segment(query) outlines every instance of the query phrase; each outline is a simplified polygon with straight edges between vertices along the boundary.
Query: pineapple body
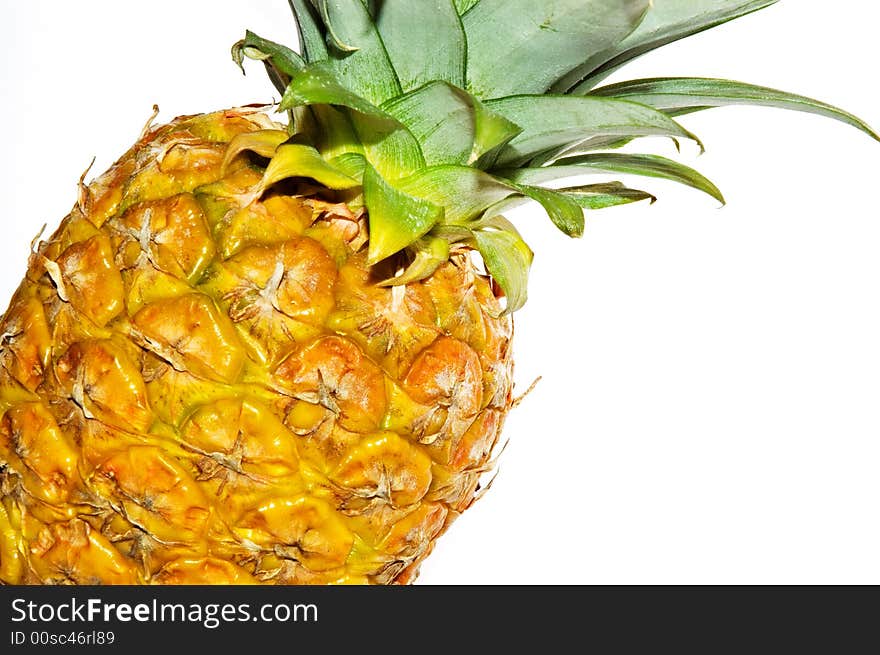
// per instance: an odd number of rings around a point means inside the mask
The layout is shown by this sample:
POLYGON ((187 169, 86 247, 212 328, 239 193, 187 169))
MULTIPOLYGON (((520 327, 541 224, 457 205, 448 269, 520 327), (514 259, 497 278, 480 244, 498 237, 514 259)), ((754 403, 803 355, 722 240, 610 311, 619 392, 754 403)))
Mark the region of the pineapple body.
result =
POLYGON ((761 86, 716 78, 662 76, 603 84, 618 68, 654 49, 772 5, 776 0, 702 2, 631 0, 444 0, 440 2, 291 0, 300 52, 248 32, 230 51, 235 62, 261 61, 290 121, 282 127, 254 107, 185 118, 147 133, 109 172, 81 190, 78 204, 53 236, 35 247, 26 276, 0 325, 0 577, 6 583, 410 582, 438 536, 475 498, 511 402, 511 314, 524 305, 533 253, 505 213, 523 201, 536 202, 564 235, 580 237, 586 212, 656 198, 615 178, 621 176, 665 179, 690 186, 723 203, 722 191, 698 171, 673 159, 618 149, 642 136, 702 142, 675 119, 715 107, 744 104, 804 111, 841 121, 880 141, 880 135, 855 115, 821 101, 761 86), (478 250, 485 273, 471 262, 478 250))
POLYGON ((237 135, 278 127, 260 110, 239 109, 179 119, 147 132, 107 173, 81 189, 78 203, 53 236, 34 248, 26 276, 3 318, 0 383, 0 579, 5 583, 382 583, 411 581, 435 540, 474 499, 511 401, 511 318, 504 316, 491 281, 477 270, 463 247, 427 279, 390 288, 376 285, 377 267, 367 265, 367 214, 353 196, 331 191, 310 180, 292 179, 254 196, 266 166, 257 155, 242 154, 224 163, 228 142, 237 135))

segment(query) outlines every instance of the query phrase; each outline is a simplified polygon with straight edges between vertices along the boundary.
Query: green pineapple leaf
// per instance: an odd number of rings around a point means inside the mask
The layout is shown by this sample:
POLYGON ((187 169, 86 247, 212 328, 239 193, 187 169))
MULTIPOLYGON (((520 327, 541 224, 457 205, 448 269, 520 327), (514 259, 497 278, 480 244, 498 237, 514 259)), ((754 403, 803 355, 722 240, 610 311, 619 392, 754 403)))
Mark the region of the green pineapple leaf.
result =
POLYGON ((473 108, 455 88, 439 81, 430 83, 384 104, 382 109, 408 128, 419 143, 427 165, 446 164, 466 164, 473 150, 475 121, 473 108))
POLYGON ((517 188, 527 197, 537 202, 542 206, 553 223, 557 228, 569 237, 582 237, 585 227, 585 221, 582 207, 573 199, 560 192, 536 186, 518 184, 517 188))
POLYGON ((442 207, 423 199, 414 197, 388 183, 372 166, 366 165, 363 177, 363 190, 365 203, 369 208, 369 223, 370 237, 368 249, 368 263, 374 264, 408 247, 425 234, 442 219, 444 211, 442 207))
POLYGON ((443 165, 424 168, 411 176, 398 180, 395 184, 400 190, 415 197, 422 198, 445 208, 444 225, 465 225, 490 207, 519 192, 514 186, 482 171, 466 166, 443 165))
POLYGON ((603 209, 645 200, 650 200, 652 204, 658 199, 651 194, 641 190, 629 188, 619 182, 612 182, 600 184, 586 185, 559 189, 560 192, 571 198, 584 209, 592 210, 603 209))
POLYGON ((372 103, 378 105, 400 94, 402 90, 381 38, 369 12, 362 0, 318 0, 317 4, 326 30, 328 39, 334 47, 329 50, 327 63, 341 85, 372 103))
POLYGON ((574 69, 553 85, 553 92, 581 95, 587 92, 622 65, 654 49, 730 21, 774 4, 778 0, 657 0, 653 5, 638 28, 622 41, 586 60, 584 64, 574 69))
MULTIPOLYGON (((395 183, 405 193, 425 199, 446 209, 442 224, 446 226, 468 226, 479 216, 499 203, 519 197, 531 199, 541 204, 554 224, 568 236, 581 236, 584 228, 584 220, 582 208, 572 200, 552 190, 529 185, 514 184, 470 167, 446 165, 426 168, 407 178, 402 179, 395 183)), ((506 205, 521 204, 517 201, 506 205)))
POLYGON ((465 83, 465 57, 467 49, 463 26, 452 0, 433 0, 418 2, 411 0, 383 0, 376 15, 376 25, 404 93, 432 81, 441 80, 462 88, 465 83))
MULTIPOLYGON (((633 138, 613 136, 592 137, 579 141, 565 144, 564 146, 547 150, 531 158, 527 164, 532 167, 538 167, 553 163, 564 157, 579 155, 598 151, 613 150, 621 148, 634 140, 633 138)), ((680 150, 679 144, 675 140, 676 148, 680 150)))
POLYGON ((616 45, 636 28, 650 5, 650 0, 503 0, 481 0, 462 16, 462 20, 467 37, 467 65, 468 89, 478 97, 485 99, 517 94, 544 93, 554 82, 593 55, 616 45))
POLYGON ((515 96, 487 101, 486 106, 521 127, 524 131, 511 141, 498 157, 497 166, 505 168, 520 166, 536 155, 565 146, 581 143, 591 138, 627 139, 639 136, 656 136, 691 139, 701 146, 699 139, 663 113, 644 105, 607 98, 556 96, 515 96))
POLYGON ((327 62, 319 62, 308 66, 294 76, 285 91, 279 107, 282 111, 305 105, 326 104, 347 107, 363 114, 390 121, 396 120, 372 102, 352 90, 341 82, 327 62))
MULTIPOLYGON (((312 0, 313 5, 318 9, 321 19, 325 25, 327 41, 340 52, 344 53, 355 52, 360 49, 358 46, 349 44, 345 39, 338 34, 334 26, 334 20, 339 19, 339 26, 346 32, 344 15, 346 11, 351 8, 350 2, 335 2, 332 0, 312 0), (333 18, 331 18, 331 12, 335 12, 333 18)), ((365 11, 369 12, 369 7, 365 7, 365 11)))
MULTIPOLYGON (((424 166, 424 159, 418 142, 405 126, 387 112, 343 85, 324 61, 309 66, 293 78, 282 99, 279 109, 284 110, 305 105, 329 105, 355 110, 348 117, 354 132, 350 138, 353 144, 360 144, 368 159, 383 176, 394 179, 404 176, 424 166)), ((346 140, 341 143, 337 140, 332 149, 323 149, 328 156, 334 156, 354 149, 346 140)), ((340 136, 331 132, 334 137, 340 136)))
POLYGON ((350 189, 360 186, 359 182, 330 165, 314 147, 300 144, 286 144, 278 146, 266 170, 257 191, 259 195, 271 186, 285 179, 296 177, 310 178, 331 189, 350 189))
POLYGON ((490 151, 506 144, 521 131, 516 125, 485 107, 482 103, 462 89, 440 81, 430 83, 384 104, 382 109, 408 128, 420 145, 427 165, 444 164, 471 164, 490 151))
POLYGON ((464 14, 481 0, 453 0, 457 11, 460 16, 464 14))
POLYGON ((538 201, 559 229, 573 237, 584 233, 584 211, 655 199, 651 194, 614 181, 563 187, 566 179, 594 175, 636 175, 674 181, 701 191, 724 203, 721 192, 709 179, 690 167, 660 156, 609 152, 641 137, 656 136, 702 143, 674 118, 713 107, 740 104, 778 107, 817 114, 847 123, 880 140, 879 135, 854 115, 820 101, 734 81, 703 78, 661 78, 630 81, 595 88, 600 81, 627 62, 654 49, 774 4, 774 0, 375 0, 288 0, 297 22, 303 56, 249 32, 232 50, 239 66, 245 57, 263 61, 274 84, 284 92, 280 108, 291 112, 290 139, 271 130, 230 146, 230 159, 246 149, 271 159, 258 193, 286 177, 310 177, 330 188, 363 190, 354 202, 367 208, 370 224, 368 260, 373 263, 405 250, 411 264, 384 285, 403 284, 429 276, 461 243, 480 250, 488 270, 507 295, 507 312, 523 305, 532 252, 502 213, 524 202, 538 201))
POLYGON ((480 253, 488 271, 504 292, 506 301, 505 315, 519 310, 527 301, 528 276, 533 258, 533 253, 516 229, 509 221, 499 214, 492 215, 490 211, 471 232, 474 246, 480 253))
POLYGON ((237 135, 229 142, 221 169, 225 172, 231 162, 242 152, 249 151, 270 159, 275 155, 277 148, 290 138, 287 132, 282 130, 258 130, 251 132, 245 132, 237 135))
POLYGON ((328 59, 329 55, 320 24, 320 20, 307 0, 288 0, 295 19, 301 45, 306 61, 310 63, 328 59))
POLYGON ((602 87, 591 92, 590 97, 612 97, 647 105, 671 115, 681 115, 715 107, 734 105, 749 105, 779 108, 815 114, 843 122, 856 128, 880 141, 880 136, 863 121, 850 113, 821 101, 764 87, 729 80, 705 78, 655 78, 629 81, 602 87))
POLYGON ((487 169, 494 166, 501 151, 516 137, 522 133, 522 128, 503 116, 491 110, 473 96, 468 94, 469 100, 473 103, 475 124, 474 129, 474 148, 467 163, 482 169, 487 169))
POLYGON ((236 64, 244 71, 243 62, 245 57, 253 60, 262 61, 273 84, 280 93, 284 92, 292 77, 306 66, 305 62, 300 55, 287 47, 262 38, 248 30, 244 39, 235 43, 232 48, 232 57, 236 64))
POLYGON ((347 154, 358 154, 363 156, 364 150, 351 119, 350 113, 343 108, 330 105, 319 104, 305 107, 315 124, 315 128, 310 135, 315 146, 328 161, 347 154))
POLYGON ((328 163, 332 166, 355 180, 362 180, 367 165, 367 161, 363 154, 355 152, 346 152, 328 160, 328 163))
POLYGON ((413 173, 426 165, 416 138, 405 127, 396 124, 389 126, 389 122, 361 114, 352 114, 351 119, 367 159, 383 177, 395 180, 413 173))
POLYGON ((433 274, 437 269, 449 259, 450 253, 450 241, 442 237, 433 237, 429 234, 413 243, 408 249, 412 254, 412 260, 403 272, 387 280, 379 282, 379 286, 392 286, 409 284, 426 278, 433 274))
POLYGON ((660 156, 636 154, 608 153, 595 153, 564 158, 557 161, 554 165, 532 168, 512 169, 508 171, 497 171, 496 174, 520 184, 543 185, 563 178, 591 174, 629 174, 657 178, 674 181, 702 191, 724 204, 725 200, 721 192, 712 182, 697 171, 678 162, 660 156))

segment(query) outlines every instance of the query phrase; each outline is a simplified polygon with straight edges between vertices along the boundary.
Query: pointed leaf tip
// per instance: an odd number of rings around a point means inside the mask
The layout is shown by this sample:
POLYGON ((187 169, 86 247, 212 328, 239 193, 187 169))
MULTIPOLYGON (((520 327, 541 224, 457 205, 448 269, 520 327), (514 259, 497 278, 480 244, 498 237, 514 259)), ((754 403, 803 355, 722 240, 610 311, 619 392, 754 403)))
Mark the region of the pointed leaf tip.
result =
POLYGON ((394 187, 388 182, 371 166, 367 165, 364 172, 363 185, 365 203, 368 210, 370 236, 368 250, 368 264, 375 264, 406 248, 423 236, 442 219, 444 209, 428 201, 412 196, 394 187))
POLYGON ((592 153, 562 158, 556 161, 553 165, 535 168, 526 168, 507 172, 514 181, 531 184, 545 184, 562 178, 594 174, 625 174, 669 180, 680 183, 703 192, 722 203, 726 204, 723 194, 713 182, 694 169, 673 160, 655 155, 615 153, 592 153))
POLYGON ((609 85, 592 91, 588 97, 604 97, 625 100, 649 106, 670 116, 678 116, 716 107, 739 105, 771 107, 814 114, 842 122, 858 129, 880 142, 880 135, 864 121, 850 113, 827 103, 807 97, 756 85, 731 80, 710 78, 683 78, 653 78, 632 80, 609 85))
POLYGON ((533 252, 512 224, 501 215, 489 211, 471 231, 473 244, 480 253, 487 269, 495 281, 504 292, 506 305, 503 314, 510 314, 522 308, 527 300, 528 277, 533 258, 533 252))
POLYGON ((260 195, 271 186, 283 180, 296 177, 311 178, 329 188, 342 190, 355 188, 360 186, 359 182, 330 165, 314 147, 293 143, 288 143, 278 146, 267 167, 258 189, 260 195))
POLYGON ((408 249, 414 253, 412 261, 403 272, 389 279, 379 282, 378 285, 384 287, 410 284, 426 278, 433 274, 439 267, 449 260, 450 252, 450 242, 446 238, 438 237, 433 237, 429 235, 420 239, 408 249))
POLYGON ((228 144, 221 168, 224 174, 233 160, 242 152, 250 151, 269 159, 273 157, 278 147, 290 138, 287 132, 280 130, 258 130, 253 132, 247 132, 236 135, 228 144))
POLYGON ((585 220, 582 207, 573 199, 560 192, 545 188, 527 185, 517 185, 521 192, 527 197, 539 203, 544 209, 551 220, 557 228, 569 237, 578 238, 582 237, 585 229, 585 220))
POLYGON ((654 195, 641 190, 629 188, 619 182, 604 183, 562 188, 558 191, 573 199, 584 209, 592 210, 603 209, 628 204, 645 200, 649 200, 652 205, 658 200, 654 195))

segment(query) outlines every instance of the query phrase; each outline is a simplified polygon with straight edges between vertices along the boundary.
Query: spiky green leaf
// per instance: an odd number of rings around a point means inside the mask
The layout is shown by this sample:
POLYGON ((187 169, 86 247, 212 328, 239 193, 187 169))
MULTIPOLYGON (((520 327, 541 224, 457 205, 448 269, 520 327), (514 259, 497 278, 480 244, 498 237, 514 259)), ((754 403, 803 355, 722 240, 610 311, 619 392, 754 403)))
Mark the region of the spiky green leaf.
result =
POLYGON ((590 210, 603 209, 645 200, 656 201, 656 197, 644 191, 629 188, 619 182, 610 182, 610 183, 587 185, 562 189, 560 191, 578 203, 581 208, 590 210))
POLYGON ((318 0, 318 5, 328 38, 334 47, 330 49, 328 63, 340 84, 372 103, 378 105, 400 94, 401 88, 384 45, 368 10, 362 0, 318 0))
POLYGON ((480 253, 488 271, 504 292, 506 301, 505 313, 511 313, 520 309, 527 300, 528 275, 533 258, 533 252, 510 222, 499 215, 487 217, 481 226, 472 231, 474 244, 480 253))
POLYGON ((224 171, 237 156, 243 152, 250 151, 266 158, 273 157, 278 147, 290 138, 287 132, 282 130, 257 130, 236 135, 229 143, 226 149, 226 153, 221 167, 224 171))
POLYGON ((279 109, 285 110, 304 105, 326 104, 347 107, 368 115, 392 121, 393 117, 381 110, 378 106, 341 83, 328 62, 320 62, 308 66, 293 77, 282 98, 279 109))
MULTIPOLYGON (((284 95, 280 106, 282 110, 305 105, 329 105, 351 109, 357 112, 348 117, 354 130, 353 140, 383 176, 393 179, 406 175, 424 166, 424 160, 418 142, 405 126, 388 113, 340 83, 326 62, 320 62, 309 66, 293 78, 284 95)), ((333 156, 356 149, 336 142, 331 153, 326 154, 333 156)))
POLYGON ((522 184, 543 185, 565 178, 591 174, 627 174, 657 178, 674 181, 702 191, 724 204, 723 194, 711 181, 694 169, 673 160, 653 155, 613 153, 596 153, 564 158, 557 161, 554 165, 534 168, 513 169, 508 171, 497 171, 498 175, 522 184))
POLYGON ((398 124, 390 124, 386 121, 362 114, 352 114, 351 119, 367 160, 387 179, 396 180, 423 168, 425 164, 419 145, 415 138, 405 127, 398 124))
POLYGON ((474 119, 472 106, 451 86, 442 82, 433 82, 385 103, 382 109, 408 128, 419 143, 427 165, 446 164, 466 164, 473 148, 474 134, 474 119))
POLYGON ((415 197, 391 185, 372 166, 366 165, 363 178, 363 190, 365 202, 369 209, 369 225, 370 237, 368 249, 368 262, 374 264, 404 249, 426 234, 443 217, 443 208, 424 199, 415 197))
POLYGON ((418 240, 410 246, 409 250, 413 255, 413 259, 403 272, 387 280, 379 282, 379 286, 393 286, 409 284, 426 278, 433 274, 438 268, 449 260, 450 252, 450 242, 446 238, 438 237, 433 237, 429 235, 418 240))
POLYGON ((432 81, 442 80, 463 88, 465 81, 465 58, 467 49, 463 26, 452 0, 424 0, 418 3, 411 0, 384 0, 377 8, 376 24, 404 93, 432 81))
POLYGON ((497 167, 512 167, 521 165, 536 155, 571 144, 577 144, 592 138, 631 138, 641 136, 656 136, 691 139, 699 143, 697 138, 663 113, 649 107, 630 102, 607 98, 547 96, 515 96, 488 101, 487 106, 522 128, 523 132, 512 140, 498 158, 497 167))
POLYGON ((468 48, 467 69, 468 89, 480 98, 495 98, 515 94, 543 93, 557 80, 590 57, 615 45, 638 25, 650 4, 650 0, 481 0, 462 17, 467 38, 468 48))
POLYGON ((467 163, 485 170, 494 166, 500 154, 513 139, 522 133, 522 128, 505 117, 491 110, 473 96, 467 94, 473 106, 475 123, 474 148, 467 163))
POLYGON ((363 154, 355 152, 346 152, 328 160, 329 164, 355 180, 362 180, 367 164, 366 158, 363 154))
POLYGON ((781 108, 815 114, 843 122, 856 128, 880 141, 880 136, 863 121, 850 113, 826 103, 806 97, 764 87, 729 80, 706 78, 655 78, 629 81, 602 87, 591 92, 590 97, 613 97, 647 105, 671 115, 681 115, 710 108, 734 105, 748 105, 781 108))
POLYGON ((288 0, 295 19, 302 49, 307 62, 312 63, 327 59, 328 53, 321 28, 320 20, 308 0, 288 0))
POLYGON ((270 80, 279 92, 283 93, 292 76, 305 67, 305 62, 296 52, 284 46, 263 38, 248 30, 246 33, 245 38, 235 43, 232 48, 232 58, 244 73, 243 61, 245 57, 263 62, 270 80))
POLYGON ((320 104, 307 107, 315 126, 312 134, 313 144, 321 153, 328 160, 350 153, 363 155, 364 150, 348 112, 344 109, 329 105, 320 104))
POLYGON ((359 182, 335 168, 326 161, 315 148, 306 145, 296 144, 284 144, 277 148, 265 171, 261 182, 255 195, 260 195, 271 186, 285 179, 301 177, 312 179, 331 189, 350 189, 360 186, 359 182))
POLYGON ((577 203, 554 191, 529 185, 512 183, 467 166, 441 165, 426 168, 394 183, 399 189, 412 196, 425 199, 445 209, 442 223, 446 226, 467 226, 489 209, 506 200, 517 197, 529 198, 541 204, 554 224, 568 236, 581 236, 584 226, 583 213, 577 203))
POLYGON ((620 42, 586 60, 584 64, 576 68, 554 85, 554 91, 582 94, 587 92, 616 69, 633 59, 664 45, 695 34, 774 4, 778 0, 656 0, 638 28, 620 42))
POLYGON ((423 198, 446 209, 442 222, 446 225, 464 225, 492 206, 514 194, 520 193, 513 185, 499 180, 480 170, 465 166, 442 165, 425 168, 395 183, 403 192, 416 197, 423 198))
POLYGON ((579 155, 602 150, 614 150, 622 147, 631 142, 634 138, 623 138, 616 136, 591 137, 581 141, 566 144, 561 147, 549 149, 531 158, 528 166, 537 167, 550 164, 564 157, 579 155))
POLYGON ((382 109, 408 128, 420 145, 427 164, 471 164, 493 149, 506 143, 520 132, 519 128, 503 117, 491 111, 475 98, 460 88, 441 82, 433 82, 384 104, 382 109))
POLYGON ((464 14, 481 0, 453 0, 457 11, 460 16, 464 14))
POLYGON ((572 237, 579 237, 583 235, 585 226, 585 221, 582 207, 570 197, 556 191, 526 184, 517 184, 518 188, 524 195, 540 204, 556 227, 566 235, 572 237))
MULTIPOLYGON (((351 8, 351 4, 347 2, 333 2, 333 0, 312 0, 312 4, 317 8, 325 28, 327 43, 338 51, 345 53, 356 52, 360 47, 348 41, 344 36, 340 36, 340 27, 345 34, 345 12, 351 8), (331 19, 331 11, 336 13, 331 19)), ((362 4, 366 5, 365 10, 372 19, 372 12, 368 3, 362 0, 362 4)))

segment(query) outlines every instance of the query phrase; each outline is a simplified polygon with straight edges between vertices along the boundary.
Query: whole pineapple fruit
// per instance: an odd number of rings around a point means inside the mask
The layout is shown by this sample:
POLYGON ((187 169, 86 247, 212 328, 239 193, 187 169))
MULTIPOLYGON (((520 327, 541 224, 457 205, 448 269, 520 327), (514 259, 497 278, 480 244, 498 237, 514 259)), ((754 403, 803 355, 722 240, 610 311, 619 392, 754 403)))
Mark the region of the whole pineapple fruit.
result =
POLYGON ((658 156, 609 152, 641 135, 697 140, 673 118, 709 107, 740 103, 770 105, 827 115, 878 136, 854 116, 814 100, 725 80, 671 78, 640 80, 596 88, 606 74, 651 49, 772 4, 772 0, 743 2, 689 0, 383 0, 291 0, 303 54, 248 33, 233 49, 233 57, 263 60, 290 119, 282 126, 262 108, 240 108, 180 119, 152 128, 109 171, 81 189, 78 203, 52 236, 34 245, 27 274, 3 318, 0 385, 0 579, 4 583, 404 583, 412 580, 436 539, 478 496, 512 400, 511 314, 524 304, 531 252, 503 212, 526 199, 540 202, 555 225, 572 237, 583 233, 585 211, 653 197, 615 181, 559 187, 558 180, 593 174, 632 174, 676 180, 722 199, 715 185, 691 168, 658 156))

